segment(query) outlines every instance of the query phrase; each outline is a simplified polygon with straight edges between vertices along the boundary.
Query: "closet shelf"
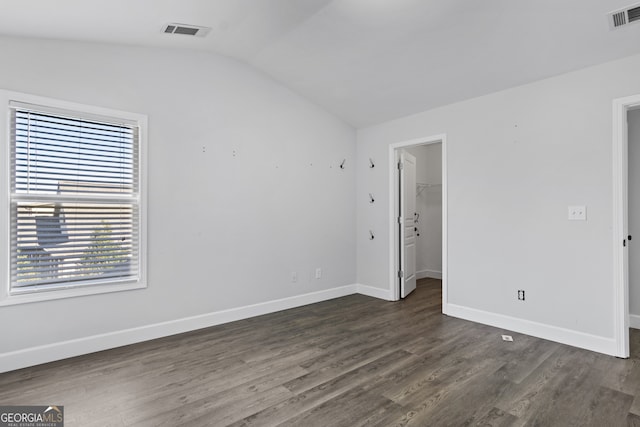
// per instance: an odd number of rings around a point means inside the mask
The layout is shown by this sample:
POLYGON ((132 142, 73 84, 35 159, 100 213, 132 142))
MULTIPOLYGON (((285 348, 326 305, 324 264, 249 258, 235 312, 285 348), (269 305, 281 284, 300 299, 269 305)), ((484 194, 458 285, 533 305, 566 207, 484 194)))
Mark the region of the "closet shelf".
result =
POLYGON ((416 191, 417 191, 416 195, 418 196, 427 188, 433 188, 440 187, 443 185, 441 184, 421 183, 417 183, 416 186, 416 191))

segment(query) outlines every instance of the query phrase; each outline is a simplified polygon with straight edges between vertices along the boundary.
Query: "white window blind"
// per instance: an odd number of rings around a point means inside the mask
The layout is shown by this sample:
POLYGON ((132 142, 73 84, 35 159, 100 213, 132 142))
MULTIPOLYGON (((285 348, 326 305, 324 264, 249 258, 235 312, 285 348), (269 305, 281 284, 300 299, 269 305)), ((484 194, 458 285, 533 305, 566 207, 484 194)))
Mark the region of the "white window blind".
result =
POLYGON ((11 102, 10 106, 11 118, 10 140, 11 154, 10 209, 10 277, 12 294, 99 284, 119 283, 139 280, 140 271, 140 228, 139 125, 135 122, 11 102))

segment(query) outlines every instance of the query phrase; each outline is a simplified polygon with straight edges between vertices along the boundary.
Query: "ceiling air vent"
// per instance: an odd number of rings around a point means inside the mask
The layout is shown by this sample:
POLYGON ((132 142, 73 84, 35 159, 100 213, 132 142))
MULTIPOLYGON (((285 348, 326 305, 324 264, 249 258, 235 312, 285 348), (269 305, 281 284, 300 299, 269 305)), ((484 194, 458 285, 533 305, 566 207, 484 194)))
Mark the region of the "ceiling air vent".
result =
POLYGON ((613 29, 621 27, 626 25, 630 23, 640 21, 640 4, 636 4, 628 7, 621 10, 617 10, 608 14, 610 28, 613 29))
POLYGON ((181 24, 174 23, 170 23, 163 27, 163 32, 167 34, 177 34, 193 36, 202 37, 206 36, 212 28, 181 24))

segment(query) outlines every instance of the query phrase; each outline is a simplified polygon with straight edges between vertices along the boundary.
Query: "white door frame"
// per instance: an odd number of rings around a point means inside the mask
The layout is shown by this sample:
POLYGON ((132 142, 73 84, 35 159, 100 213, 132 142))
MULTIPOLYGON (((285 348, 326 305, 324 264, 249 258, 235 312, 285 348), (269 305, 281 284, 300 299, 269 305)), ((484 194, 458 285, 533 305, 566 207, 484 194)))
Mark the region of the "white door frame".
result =
POLYGON ((389 188, 389 294, 394 302, 399 300, 400 296, 398 272, 399 268, 399 239, 397 218, 399 214, 398 209, 399 186, 397 168, 397 154, 399 149, 437 143, 442 143, 442 270, 442 313, 447 314, 448 292, 448 241, 447 224, 448 220, 447 183, 447 149, 446 134, 437 135, 390 144, 388 155, 389 188))
POLYGON ((616 348, 616 357, 628 358, 630 353, 629 348, 629 287, 628 264, 628 245, 623 247, 623 241, 627 240, 628 230, 628 138, 627 112, 634 107, 640 107, 640 94, 616 99, 613 102, 613 145, 612 149, 613 165, 613 271, 614 297, 614 336, 616 348))

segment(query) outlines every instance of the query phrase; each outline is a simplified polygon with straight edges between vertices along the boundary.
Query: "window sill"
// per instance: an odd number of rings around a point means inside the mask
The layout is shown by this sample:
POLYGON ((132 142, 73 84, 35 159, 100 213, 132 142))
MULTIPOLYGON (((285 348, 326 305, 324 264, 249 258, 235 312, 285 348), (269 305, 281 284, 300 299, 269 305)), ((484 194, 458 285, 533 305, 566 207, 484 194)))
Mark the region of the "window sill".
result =
POLYGON ((146 283, 140 282, 134 282, 132 283, 123 283, 97 284, 82 286, 76 286, 71 288, 46 290, 5 295, 0 299, 0 306, 6 306, 30 303, 77 297, 117 292, 140 289, 143 289, 147 287, 146 283))

